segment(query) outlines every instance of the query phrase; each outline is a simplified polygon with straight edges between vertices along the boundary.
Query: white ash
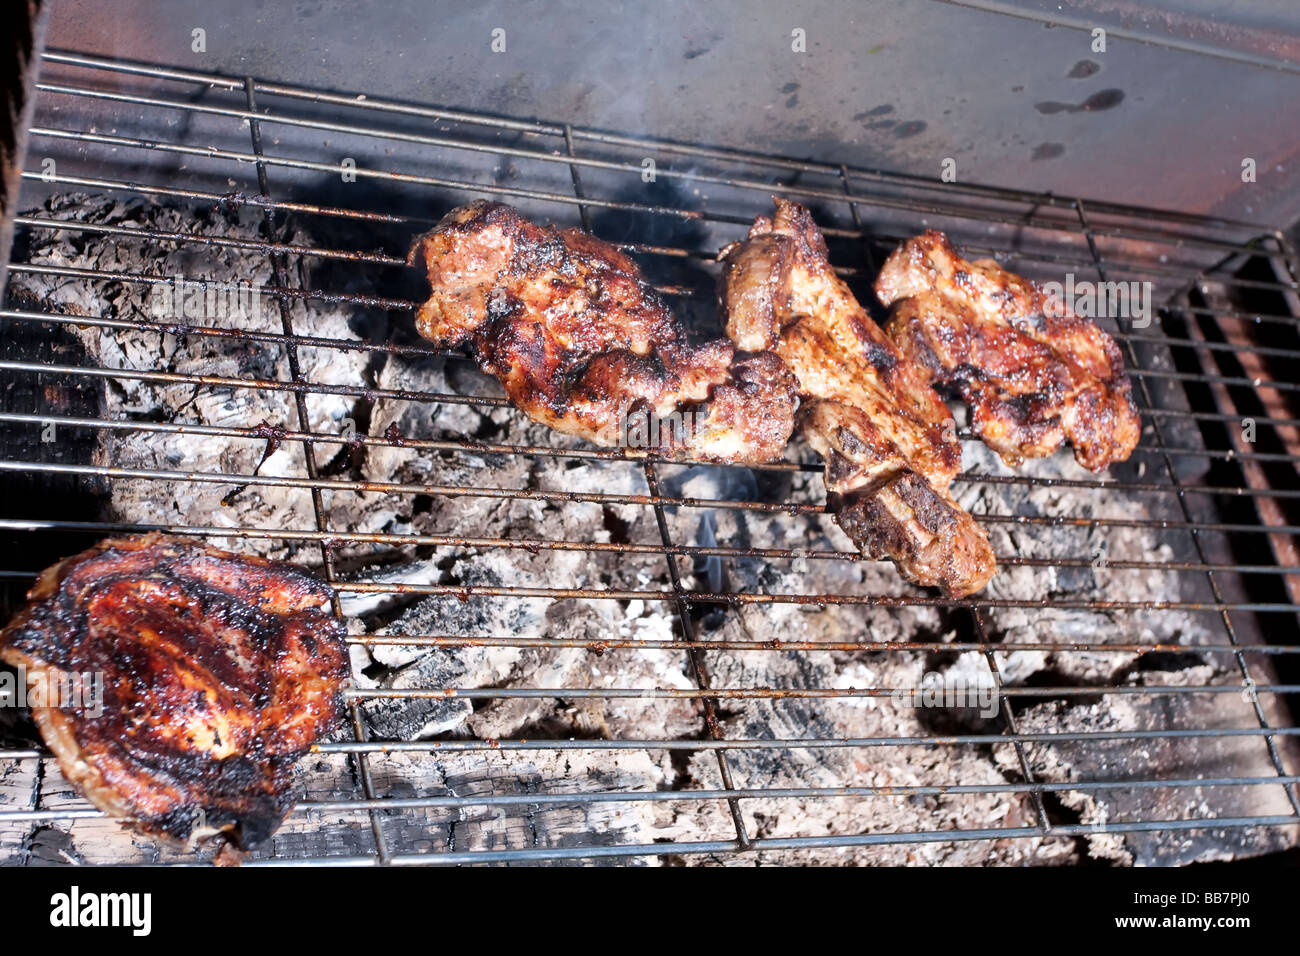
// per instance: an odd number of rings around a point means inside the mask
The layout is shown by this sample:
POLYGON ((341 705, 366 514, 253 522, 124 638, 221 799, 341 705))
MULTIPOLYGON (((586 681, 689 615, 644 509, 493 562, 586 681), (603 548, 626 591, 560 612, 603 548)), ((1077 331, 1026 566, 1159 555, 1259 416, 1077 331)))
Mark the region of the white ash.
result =
MULTIPOLYGON (((430 740, 429 752, 373 754, 369 759, 378 795, 419 798, 720 788, 716 755, 709 750, 437 750, 442 740, 695 740, 707 735, 699 699, 564 697, 563 688, 694 688, 688 657, 677 648, 593 651, 583 647, 423 647, 384 642, 352 648, 357 688, 558 688, 556 697, 369 699, 360 708, 371 739, 430 740)), ((263 423, 338 435, 350 424, 366 435, 582 448, 506 407, 312 394, 307 423, 298 423, 291 393, 113 381, 104 388, 106 417, 242 427, 263 423)), ((397 853, 731 839, 732 825, 725 801, 580 802, 569 804, 421 808, 378 815, 397 853)), ((659 641, 682 636, 672 601, 341 593, 353 634, 659 641)), ((328 531, 659 545, 654 509, 631 504, 455 495, 324 492, 328 531)), ((764 859, 807 863, 934 864, 1188 861, 1262 852, 1280 844, 1276 831, 1259 838, 1210 832, 1192 843, 1105 833, 1104 821, 1151 815, 1142 792, 1076 791, 1053 801, 1051 810, 1100 827, 1089 839, 958 841, 761 854, 764 859)), ((344 576, 393 584, 552 587, 669 591, 665 555, 458 545, 379 546, 339 539, 335 557, 344 576)), ((344 450, 321 442, 312 451, 323 474, 347 480, 641 496, 650 490, 639 465, 572 458, 421 449, 387 442, 344 450)), ((937 745, 733 750, 726 755, 738 788, 1014 784, 1022 782, 1014 748, 937 745)), ((1033 826, 1037 808, 1025 793, 818 799, 746 798, 740 805, 751 837, 772 837, 1033 826)), ((980 640, 966 610, 772 603, 703 609, 692 619, 698 636, 739 642, 980 640)), ((719 700, 721 731, 731 738, 857 738, 999 732, 1002 724, 965 709, 916 709, 885 698, 719 700)), ((988 674, 982 653, 711 651, 706 658, 715 687, 916 688, 926 673, 988 674)), ((314 531, 316 518, 306 490, 249 485, 115 481, 104 518, 129 522, 314 531)), ((890 564, 802 558, 677 559, 686 589, 760 594, 914 594, 890 564)), ((80 267, 268 284, 271 266, 262 253, 126 241, 119 237, 32 232, 31 259, 80 267)), ((1032 644, 1070 641, 1204 643, 1218 639, 1212 614, 988 607, 983 612, 989 639, 1032 644)), ((284 350, 276 345, 85 327, 77 332, 92 364, 288 381, 284 350)), ((104 430, 96 460, 126 467, 305 477, 304 449, 288 441, 262 462, 266 441, 104 430)), ((1251 723, 1218 694, 1165 698, 1110 695, 1075 699, 1024 699, 1015 714, 1024 732, 1251 723)), ((302 367, 312 381, 466 395, 500 395, 497 384, 462 360, 303 348, 302 367)), ((847 551, 852 546, 827 515, 671 508, 664 515, 675 543, 847 551)), ((1082 567, 1005 566, 984 594, 990 599, 1181 600, 1176 572, 1117 570, 1099 564, 1082 567)), ((1190 658, 1173 675, 1140 670, 1137 655, 1043 651, 999 652, 1001 675, 1010 683, 1231 682, 1221 657, 1190 658)), ((1172 517, 1166 497, 1018 484, 955 484, 960 503, 978 513, 1113 518, 1172 517)), ((989 524, 995 551, 1025 557, 1173 558, 1169 543, 1148 529, 989 524)), ((1040 744, 1027 751, 1036 778, 1052 781, 1182 774, 1193 745, 1143 749, 1121 741, 1112 748, 1040 744)), ((661 490, 668 495, 821 504, 825 493, 818 473, 660 465, 661 490)), ((255 238, 257 217, 244 213, 193 213, 145 203, 64 195, 44 211, 63 218, 255 238)), ((0 832, 2 854, 137 859, 147 851, 106 820, 0 832)), ((146 314, 147 287, 19 275, 11 282, 44 308, 120 319, 146 314)), ((263 855, 315 856, 372 852, 366 813, 296 812, 263 855)), ((339 339, 358 339, 358 315, 345 306, 315 300, 290 304, 296 332, 339 339)), ((360 795, 352 762, 333 754, 303 761, 301 783, 312 797, 346 799, 360 795)), ((43 784, 11 761, 0 773, 6 807, 73 799, 49 772, 43 784)), ((318 564, 318 546, 290 540, 231 537, 214 544, 318 564)), ((1212 757, 1238 774, 1258 764, 1257 739, 1223 739, 1212 757)), ((1089 478, 1063 453, 1020 470, 1038 477, 1089 478)), ((266 296, 261 315, 228 317, 226 325, 280 332, 279 307, 266 296)), ((1013 475, 977 443, 966 444, 967 467, 1013 475)), ((1241 789, 1219 789, 1223 813, 1255 812, 1241 789)), ((675 862, 746 864, 755 858, 682 855, 675 862)), ((1174 791, 1162 811, 1191 813, 1190 792, 1174 791)), ((292 271, 309 288, 316 265, 307 259, 292 271)), ((289 240, 309 246, 316 237, 299 227, 289 240)))

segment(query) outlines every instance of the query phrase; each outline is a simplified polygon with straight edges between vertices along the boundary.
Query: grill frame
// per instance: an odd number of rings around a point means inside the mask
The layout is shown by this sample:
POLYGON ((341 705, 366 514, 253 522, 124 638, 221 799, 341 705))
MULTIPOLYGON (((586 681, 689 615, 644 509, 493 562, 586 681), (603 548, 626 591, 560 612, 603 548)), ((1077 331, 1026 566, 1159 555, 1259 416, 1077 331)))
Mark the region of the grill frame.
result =
MULTIPOLYGON (((1156 443, 1139 452, 1157 458, 1165 480, 1115 482, 1035 478, 1031 465, 1017 476, 962 473, 958 480, 1176 496, 1196 561, 1110 561, 1117 570, 1156 568, 1203 576, 1213 601, 1027 601, 904 595, 717 593, 686 589, 678 562, 683 557, 858 560, 853 552, 697 546, 674 541, 666 508, 735 508, 758 513, 816 512, 820 505, 690 498, 663 493, 659 469, 677 466, 634 451, 510 445, 413 437, 403 443, 413 450, 559 456, 627 464, 642 474, 649 494, 635 495, 353 482, 317 476, 311 448, 319 444, 387 444, 383 436, 346 437, 286 427, 278 439, 302 447, 306 479, 0 461, 0 471, 303 488, 312 496, 315 531, 0 518, 0 530, 39 533, 161 530, 198 536, 289 538, 316 545, 325 579, 335 588, 334 611, 343 617, 340 594, 390 593, 659 601, 672 608, 680 634, 672 641, 553 642, 530 638, 428 636, 425 647, 586 645, 591 650, 677 649, 689 659, 694 688, 430 688, 348 692, 353 741, 319 744, 318 753, 345 755, 354 765, 359 795, 350 801, 303 801, 296 810, 365 814, 373 836, 374 854, 287 862, 394 864, 528 862, 737 853, 892 844, 1086 836, 1096 827, 1053 821, 1042 796, 1049 792, 1201 786, 1282 788, 1293 811, 1288 815, 1194 820, 1137 820, 1108 823, 1109 834, 1300 825, 1300 777, 1287 773, 1282 747, 1300 728, 1270 725, 1259 696, 1300 694, 1300 685, 1255 680, 1250 659, 1300 653, 1295 643, 1243 641, 1234 615, 1300 612, 1294 589, 1290 602, 1243 600, 1225 594, 1216 575, 1279 575, 1294 588, 1300 565, 1215 561, 1201 543, 1204 534, 1294 535, 1299 526, 1206 521, 1189 502, 1189 496, 1247 497, 1259 505, 1300 496, 1295 488, 1215 485, 1181 480, 1178 459, 1297 463, 1300 455, 1178 446, 1167 441, 1164 424, 1171 420, 1236 422, 1238 414, 1162 407, 1156 384, 1296 392, 1300 383, 1143 367, 1138 348, 1145 345, 1187 349, 1204 356, 1269 353, 1251 344, 1171 340, 1157 328, 1147 335, 1126 328, 1118 337, 1156 443), (965 608, 978 640, 965 642, 788 642, 780 648, 805 653, 850 649, 905 653, 964 649, 983 655, 997 688, 1003 733, 851 739, 742 740, 724 737, 717 702, 739 697, 858 698, 891 696, 898 688, 738 688, 714 686, 708 667, 709 649, 775 650, 698 638, 691 611, 699 605, 793 603, 965 608), (1225 642, 1195 648, 1234 661, 1242 685, 1027 687, 1004 684, 997 654, 1023 646, 991 640, 982 610, 999 606, 1212 613, 1219 617, 1225 642), (398 799, 377 790, 370 765, 372 754, 575 749, 715 751, 722 788, 696 791, 596 792, 398 799), (728 839, 687 843, 411 853, 389 844, 383 814, 406 807, 444 808, 641 801, 723 801, 735 829, 728 839), (450 692, 471 699, 551 696, 698 700, 706 739, 433 741, 369 741, 360 704, 371 696, 445 696, 450 692), (330 528, 321 495, 349 491, 626 503, 653 511, 660 544, 623 544, 482 536, 382 534, 330 528), (668 590, 401 585, 346 579, 334 565, 339 541, 483 548, 608 551, 664 556, 671 585, 668 590), (1001 785, 748 789, 734 784, 727 754, 739 749, 974 745, 1011 744, 1025 780, 1001 785), (919 796, 970 792, 1027 794, 1037 817, 1035 826, 767 838, 749 835, 739 804, 749 798, 919 796), (1043 740, 1126 740, 1259 736, 1277 775, 1203 779, 1043 782, 1035 779, 1024 746, 1043 740), (1022 733, 1010 705, 1013 698, 1105 694, 1243 693, 1249 694, 1258 726, 1069 735, 1022 733)), ((250 166, 257 172, 256 196, 76 175, 43 180, 67 188, 103 189, 183 202, 248 205, 264 213, 262 236, 240 238, 148 231, 22 216, 15 227, 130 235, 144 240, 235 248, 270 259, 276 285, 261 290, 279 303, 282 332, 243 332, 196 325, 0 310, 4 323, 64 323, 260 341, 284 350, 291 370, 289 381, 197 377, 151 369, 129 371, 3 360, 0 371, 104 380, 115 378, 288 392, 303 423, 309 394, 367 394, 402 400, 509 407, 501 397, 320 385, 302 373, 296 352, 305 347, 445 356, 439 349, 322 339, 296 331, 288 305, 300 299, 409 312, 414 301, 293 285, 288 257, 314 257, 393 267, 403 260, 381 252, 297 246, 283 239, 284 217, 298 213, 417 227, 433 220, 275 198, 270 177, 280 168, 339 173, 340 166, 268 152, 262 127, 275 125, 397 141, 555 165, 568 171, 568 193, 378 169, 356 173, 452 193, 523 198, 568 208, 590 230, 593 209, 747 225, 750 217, 610 198, 592 190, 586 174, 641 174, 636 161, 612 162, 597 151, 625 150, 792 178, 794 183, 665 168, 656 173, 688 184, 748 192, 758 213, 772 192, 844 208, 854 227, 826 226, 828 236, 862 241, 868 262, 837 266, 850 279, 871 274, 874 254, 902 237, 866 227, 863 212, 896 214, 922 221, 934 216, 1056 233, 1087 249, 1087 257, 1029 255, 1035 259, 1108 277, 1137 274, 1175 282, 1172 309, 1225 320, 1298 325, 1297 315, 1244 313, 1194 305, 1191 295, 1205 281, 1295 295, 1300 268, 1282 230, 1229 220, 994 187, 933 182, 896 174, 614 134, 563 124, 531 122, 62 52, 48 52, 45 61, 100 77, 81 86, 40 81, 33 138, 193 156, 250 166), (41 106, 68 96, 151 110, 182 110, 248 125, 247 152, 40 125, 41 106), (114 74, 177 82, 229 94, 236 105, 215 106, 109 89, 114 74), (469 136, 415 134, 381 125, 389 116, 536 137, 552 149, 485 144, 469 136), (1214 258, 1199 270, 1131 260, 1110 250, 1143 243, 1214 258), (371 125, 338 123, 277 111, 309 103, 362 113, 371 125), (1245 257, 1274 262, 1278 281, 1242 279, 1224 269, 1245 257), (841 189, 799 185, 800 176, 838 177, 841 189)), ((53 420, 61 427, 178 432, 232 440, 266 440, 259 429, 100 420, 0 410, 5 427, 28 427, 53 420)), ((168 282, 170 278, 14 262, 9 274, 50 274, 75 281, 168 282)), ((0 809, 0 827, 98 816, 93 808, 0 809)), ((1050 646, 1063 652, 1115 653, 1186 650, 1185 644, 1077 643, 1050 646)), ((708 252, 675 246, 621 243, 636 255, 708 259, 708 252)), ((1087 566, 1089 559, 1000 557, 1005 565, 1087 566)), ((980 515, 980 520, 1046 525, 1069 518, 980 515)), ((0 749, 0 760, 49 760, 42 749, 0 749)), ((758 467, 778 471, 818 471, 820 464, 797 460, 758 467)), ((1300 425, 1300 418, 1262 416, 1257 425, 1277 429, 1300 425)), ((660 284, 664 295, 688 297, 697 290, 660 284)), ((359 634, 356 644, 413 641, 359 634)), ((1179 528, 1168 521, 1133 519, 1137 527, 1179 528)), ((34 568, 0 572, 19 581, 34 568)), ((1086 524, 1120 524, 1114 519, 1078 518, 1086 524)))

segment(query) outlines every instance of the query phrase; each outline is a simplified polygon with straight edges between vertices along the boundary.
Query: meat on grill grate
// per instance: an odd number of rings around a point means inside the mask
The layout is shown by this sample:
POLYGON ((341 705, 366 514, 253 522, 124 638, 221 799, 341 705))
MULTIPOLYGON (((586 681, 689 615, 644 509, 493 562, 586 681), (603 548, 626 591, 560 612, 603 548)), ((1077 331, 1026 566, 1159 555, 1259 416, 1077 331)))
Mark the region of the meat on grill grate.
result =
POLYGON ((341 622, 320 609, 331 590, 290 565, 218 551, 189 540, 152 534, 103 542, 44 571, 29 594, 30 604, 0 633, 0 659, 25 670, 28 685, 48 688, 71 675, 100 675, 102 701, 79 700, 74 706, 32 706, 34 719, 65 774, 98 807, 111 815, 130 818, 146 833, 180 842, 211 831, 228 831, 245 848, 269 838, 292 806, 292 769, 297 758, 336 725, 349 667, 341 622))
POLYGON ((742 349, 771 349, 795 375, 802 399, 798 420, 802 433, 826 461, 825 480, 839 524, 866 555, 893 559, 907 578, 920 585, 941 587, 950 595, 963 596, 981 589, 996 571, 996 560, 985 535, 947 490, 960 465, 960 450, 951 416, 922 371, 900 353, 832 269, 824 240, 805 207, 776 197, 775 215, 757 217, 746 241, 726 250, 720 296, 728 334, 742 349))
POLYGON ((874 286, 880 300, 893 308, 888 331, 897 346, 936 383, 955 388, 971 408, 973 430, 1010 465, 1052 454, 1068 439, 1080 464, 1096 472, 1128 457, 1139 441, 1141 425, 1118 347, 1110 336, 1029 281, 1004 270, 993 260, 968 261, 959 256, 942 233, 932 230, 906 241, 888 257, 874 286))
POLYGON ((512 401, 535 421, 604 445, 628 444, 671 456, 758 463, 780 457, 792 430, 795 399, 793 380, 775 357, 766 354, 740 355, 726 339, 698 345, 687 343, 683 328, 626 255, 580 230, 543 227, 526 221, 510 206, 481 200, 452 211, 411 249, 410 262, 424 261, 433 292, 417 313, 417 329, 422 336, 445 348, 470 343, 482 368, 500 379, 512 401))

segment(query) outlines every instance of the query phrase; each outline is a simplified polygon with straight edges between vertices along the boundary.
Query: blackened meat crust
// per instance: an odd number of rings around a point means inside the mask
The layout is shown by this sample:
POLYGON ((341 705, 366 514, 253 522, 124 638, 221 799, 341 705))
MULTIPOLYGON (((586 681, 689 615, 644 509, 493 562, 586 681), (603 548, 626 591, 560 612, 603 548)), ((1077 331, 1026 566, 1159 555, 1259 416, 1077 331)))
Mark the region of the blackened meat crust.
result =
POLYGON ((1079 317, 1032 282, 1005 270, 992 260, 967 261, 956 252, 943 233, 931 230, 906 241, 887 258, 874 287, 881 302, 892 308, 888 332, 895 343, 934 383, 956 390, 970 406, 972 429, 1011 466, 1025 458, 1049 456, 1068 440, 1080 465, 1095 471, 1128 458, 1140 439, 1141 425, 1120 351, 1113 339, 1087 318, 1079 317))
POLYGON ((210 831, 226 831, 245 849, 269 838, 292 806, 292 769, 297 758, 338 723, 343 685, 349 672, 343 625, 320 607, 331 598, 330 588, 291 566, 215 550, 189 539, 148 535, 105 541, 44 571, 29 594, 29 603, 0 634, 0 659, 26 669, 29 685, 51 673, 103 675, 101 708, 33 706, 33 716, 65 775, 102 811, 132 820, 143 832, 180 843, 210 831))
POLYGON ((825 242, 806 207, 777 197, 773 216, 758 216, 746 240, 724 250, 720 298, 728 335, 742 349, 771 350, 795 376, 802 402, 795 420, 801 433, 826 462, 824 475, 831 509, 842 528, 866 556, 893 559, 905 577, 918 585, 939 587, 952 596, 965 596, 981 589, 996 571, 996 561, 985 534, 947 491, 960 465, 960 449, 949 411, 931 385, 926 371, 907 359, 877 325, 830 265, 825 242))
POLYGON ((507 205, 480 200, 450 212, 433 230, 416 240, 408 261, 426 267, 432 292, 416 317, 418 334, 445 348, 468 345, 484 370, 500 379, 513 403, 536 421, 605 446, 625 442, 638 417, 683 421, 689 412, 689 427, 657 429, 661 442, 648 450, 670 457, 752 462, 779 458, 791 433, 796 400, 793 380, 780 361, 769 354, 743 355, 726 339, 700 344, 688 343, 682 327, 627 255, 584 232, 534 225, 507 205))

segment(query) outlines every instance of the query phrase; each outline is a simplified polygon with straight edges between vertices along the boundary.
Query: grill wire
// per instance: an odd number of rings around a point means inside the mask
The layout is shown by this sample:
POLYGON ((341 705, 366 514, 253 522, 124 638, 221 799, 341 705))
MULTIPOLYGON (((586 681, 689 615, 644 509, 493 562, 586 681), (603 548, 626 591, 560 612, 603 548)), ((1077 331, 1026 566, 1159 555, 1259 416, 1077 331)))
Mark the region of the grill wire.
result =
MULTIPOLYGON (((335 589, 334 612, 343 617, 342 595, 428 595, 467 601, 491 597, 657 602, 671 609, 678 626, 673 639, 588 641, 517 636, 352 635, 356 645, 399 644, 433 649, 571 647, 617 656, 662 650, 684 654, 694 686, 629 688, 518 686, 352 688, 348 694, 351 739, 319 744, 316 753, 351 760, 357 792, 347 799, 305 799, 294 816, 362 818, 373 836, 369 853, 320 854, 314 863, 472 863, 717 856, 822 848, 1087 837, 1096 827, 1054 818, 1044 795, 1186 788, 1272 788, 1284 794, 1290 813, 1205 819, 1134 818, 1107 822, 1112 834, 1292 828, 1300 821, 1300 797, 1288 754, 1298 729, 1261 702, 1300 692, 1300 687, 1257 677, 1262 661, 1300 653, 1294 641, 1300 567, 1287 555, 1285 506, 1300 490, 1257 480, 1269 464, 1295 466, 1294 452, 1178 444, 1171 426, 1231 430, 1245 417, 1226 396, 1270 392, 1280 398, 1253 422, 1277 433, 1300 425, 1284 408, 1300 382, 1266 380, 1236 371, 1261 358, 1295 361, 1296 349, 1170 333, 1161 323, 1117 333, 1144 417, 1141 479, 1036 478, 1033 462, 1014 475, 964 472, 957 483, 1061 488, 1097 496, 1172 497, 1182 520, 1039 514, 976 514, 985 526, 1142 528, 1181 535, 1188 544, 1183 560, 1114 559, 1113 571, 1169 570, 1204 582, 1209 600, 1079 599, 942 598, 930 592, 897 595, 691 591, 678 562, 704 558, 852 562, 856 551, 683 544, 673 537, 670 511, 732 509, 763 517, 820 513, 822 503, 698 498, 666 491, 661 473, 680 466, 627 450, 408 437, 402 445, 411 454, 542 456, 625 465, 641 474, 646 494, 353 481, 316 473, 315 446, 390 446, 386 437, 311 431, 305 402, 315 394, 510 408, 501 397, 314 382, 298 360, 299 348, 450 358, 434 347, 316 337, 289 313, 295 300, 386 310, 406 319, 417 302, 364 291, 295 287, 288 264, 301 257, 398 268, 403 258, 368 250, 295 245, 284 227, 290 215, 426 229, 433 219, 276 197, 274 179, 283 172, 339 174, 339 164, 278 154, 266 130, 288 128, 390 141, 567 169, 571 189, 450 178, 404 169, 357 167, 358 178, 418 188, 447 203, 483 196, 540 203, 590 229, 593 210, 730 227, 737 237, 775 193, 847 215, 823 231, 866 249, 865 263, 835 263, 846 279, 866 279, 895 242, 942 218, 984 230, 988 244, 960 239, 969 252, 1109 278, 1147 278, 1176 290, 1161 313, 1190 327, 1196 317, 1267 327, 1300 327, 1295 314, 1242 312, 1197 299, 1206 283, 1295 300, 1297 263, 1282 233, 1244 223, 1001 188, 937 183, 875 171, 616 135, 567 125, 516 120, 53 51, 44 60, 82 79, 40 83, 30 155, 52 143, 213 161, 256 174, 257 192, 233 193, 101 176, 52 175, 29 167, 23 179, 64 189, 104 190, 194 206, 245 206, 263 213, 261 236, 213 236, 20 215, 15 228, 236 251, 270 260, 281 331, 243 331, 175 321, 56 314, 5 305, 2 323, 113 329, 273 345, 288 357, 289 380, 192 375, 153 367, 107 368, 4 359, 0 371, 95 384, 129 381, 287 393, 300 427, 284 427, 278 439, 303 449, 306 477, 2 460, 0 470, 28 475, 72 475, 109 482, 170 482, 302 489, 312 496, 314 530, 3 518, 0 530, 33 535, 103 535, 154 530, 197 536, 292 542, 316 549, 321 572, 335 589), (719 687, 709 671, 709 652, 720 650, 798 654, 975 652, 985 660, 998 692, 1000 732, 848 738, 739 739, 727 736, 720 713, 729 699, 885 699, 897 691, 888 687, 719 687), (1003 675, 1004 654, 1046 646, 994 639, 985 611, 1013 607, 1208 614, 1218 619, 1223 639, 1194 649, 1230 662, 1241 680, 1229 684, 1025 686, 1003 675), (480 701, 532 698, 698 701, 703 729, 695 738, 370 740, 361 709, 367 700, 454 696, 480 701), (372 766, 378 757, 576 751, 713 752, 722 786, 708 789, 407 796, 388 789, 372 766), (453 849, 407 846, 384 824, 397 812, 636 803, 641 800, 725 805, 732 830, 692 842, 581 845, 453 849), (658 543, 622 543, 488 535, 383 533, 331 526, 321 496, 354 492, 634 506, 653 513, 658 543), (337 568, 336 551, 343 545, 662 555, 670 588, 417 584, 352 579, 337 568), (1012 746, 1023 780, 998 784, 754 788, 735 782, 729 758, 740 751, 859 750, 867 762, 880 748, 1012 746), (994 793, 1029 797, 1033 818, 1020 826, 761 837, 747 831, 744 800, 878 799, 994 793), (973 641, 743 641, 702 638, 695 626, 698 609, 793 603, 877 607, 936 606, 969 615, 973 641), (1262 740, 1273 774, 1048 782, 1035 777, 1025 748, 1038 744, 1236 739, 1262 740), (1255 718, 1252 726, 1043 733, 1020 730, 1012 702, 1104 695, 1166 695, 1246 694, 1255 718), (70 98, 97 101, 119 111, 202 117, 248 128, 245 150, 67 127, 55 105, 70 98), (691 208, 620 198, 600 185, 611 174, 640 177, 645 155, 665 158, 656 175, 685 189, 724 191, 734 199, 715 211, 704 198, 691 208), (1199 370, 1146 368, 1140 349, 1160 346, 1200 358, 1199 370), (1196 498, 1253 505, 1261 521, 1208 519, 1196 498), (1182 478, 1184 460, 1221 463, 1234 483, 1182 478), (1210 390, 1215 410, 1161 401, 1169 388, 1210 390), (175 99, 129 92, 121 81, 133 77, 179 85, 175 99), (1248 564, 1221 558, 1228 537, 1248 539, 1261 559, 1248 564), (1282 582, 1265 600, 1224 580, 1270 576, 1282 582), (1272 263, 1274 278, 1246 277, 1238 268, 1249 259, 1272 263), (1037 248, 1018 248, 1010 237, 1022 229, 1044 238, 1037 248), (1244 620, 1279 639, 1260 642, 1241 635, 1244 620), (424 123, 436 132, 412 133, 394 119, 424 123), (504 133, 521 146, 483 140, 504 133)), ((104 419, 3 408, 6 429, 64 428, 96 432, 195 436, 217 442, 267 441, 265 428, 104 419)), ((0 830, 16 831, 101 816, 84 801, 42 805, 39 793, 34 806, 0 802, 0 830)), ((18 261, 9 272, 85 284, 166 285, 172 277, 18 261)), ((1189 645, 1095 640, 1047 645, 1060 654, 1179 652, 1189 645)), ((638 258, 712 262, 715 253, 678 244, 621 243, 638 258)), ((1091 557, 998 555, 1002 567, 1089 567, 1091 557)), ((756 467, 757 472, 817 472, 819 462, 789 461, 756 467)), ((9 748, 0 761, 50 761, 44 749, 9 748)), ((659 291, 683 301, 705 295, 695 287, 666 284, 659 291)), ((24 584, 39 568, 13 567, 2 576, 24 584)))

